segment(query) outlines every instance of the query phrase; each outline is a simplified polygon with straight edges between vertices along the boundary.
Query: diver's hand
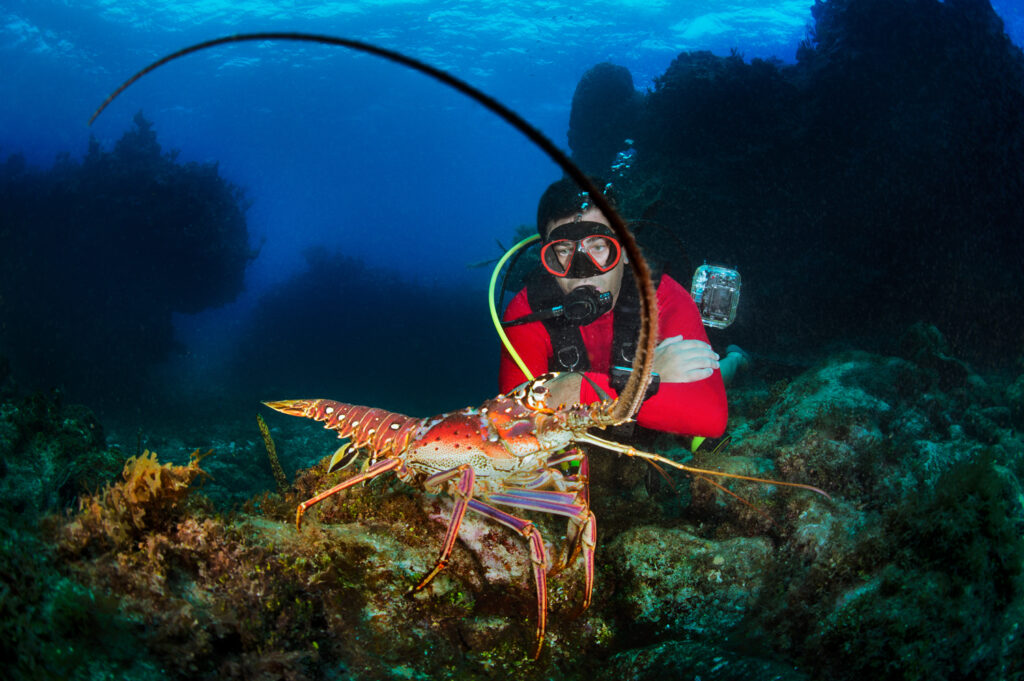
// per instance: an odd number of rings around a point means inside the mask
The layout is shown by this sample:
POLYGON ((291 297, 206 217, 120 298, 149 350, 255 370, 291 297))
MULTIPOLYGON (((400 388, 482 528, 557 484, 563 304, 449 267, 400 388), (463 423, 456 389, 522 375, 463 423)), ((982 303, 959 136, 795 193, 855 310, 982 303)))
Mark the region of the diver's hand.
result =
POLYGON ((710 377, 719 366, 719 356, 708 343, 698 340, 686 340, 677 335, 663 340, 655 350, 653 370, 658 373, 662 382, 673 383, 685 383, 698 381, 710 377))

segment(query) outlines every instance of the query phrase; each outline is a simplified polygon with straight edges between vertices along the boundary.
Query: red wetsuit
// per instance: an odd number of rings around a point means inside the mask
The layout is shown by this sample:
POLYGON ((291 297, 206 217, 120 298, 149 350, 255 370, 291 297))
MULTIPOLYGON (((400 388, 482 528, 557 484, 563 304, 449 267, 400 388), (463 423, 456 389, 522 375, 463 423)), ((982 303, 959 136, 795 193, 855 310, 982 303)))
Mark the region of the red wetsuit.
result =
MULTIPOLYGON (((719 437, 725 432, 727 418, 726 394, 720 371, 716 370, 709 378, 689 383, 661 383, 658 392, 643 404, 636 417, 638 424, 650 429, 684 435, 719 437)), ((683 287, 667 275, 663 275, 657 290, 659 318, 658 341, 675 336, 708 342, 696 305, 683 287)), ((614 309, 588 325, 581 327, 582 337, 590 359, 591 369, 585 374, 612 397, 617 394, 609 385, 609 377, 614 309)), ((512 344, 530 371, 536 376, 548 371, 549 360, 554 354, 551 338, 540 321, 507 328, 506 332, 512 344)), ((527 379, 503 346, 499 374, 500 391, 508 392, 527 379)), ((503 317, 507 320, 516 319, 532 312, 524 289, 509 304, 503 317)), ((600 399, 593 387, 584 379, 581 389, 580 402, 589 403, 600 399)))

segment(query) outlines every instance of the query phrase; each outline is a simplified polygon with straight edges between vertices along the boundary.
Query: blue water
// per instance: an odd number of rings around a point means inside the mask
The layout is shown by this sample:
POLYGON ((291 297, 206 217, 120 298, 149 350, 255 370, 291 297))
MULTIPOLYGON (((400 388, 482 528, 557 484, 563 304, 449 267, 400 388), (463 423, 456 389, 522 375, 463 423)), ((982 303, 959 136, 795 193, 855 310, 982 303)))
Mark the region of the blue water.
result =
MULTIPOLYGON (((418 74, 378 59, 327 46, 288 43, 238 44, 193 55, 163 68, 133 86, 89 128, 86 121, 105 96, 139 67, 191 43, 242 31, 306 31, 351 37, 396 49, 453 73, 512 107, 564 149, 573 90, 583 72, 598 62, 611 61, 629 68, 639 89, 648 88, 682 50, 708 50, 723 56, 736 49, 748 59, 773 57, 791 63, 812 22, 807 0, 768 3, 756 1, 450 2, 142 2, 25 0, 0 4, 0 158, 19 151, 35 166, 48 167, 59 152, 81 158, 92 134, 109 151, 140 110, 152 121, 164 150, 179 149, 181 161, 217 162, 221 176, 244 188, 251 205, 247 215, 252 247, 262 249, 246 271, 246 291, 229 307, 176 318, 178 336, 195 358, 214 363, 238 341, 230 335, 261 295, 304 267, 303 251, 319 245, 424 283, 479 293, 479 317, 466 322, 475 334, 490 336, 483 299, 489 269, 466 266, 501 255, 497 240, 508 246, 517 225, 532 223, 538 193, 561 172, 521 136, 474 102, 418 74)), ((994 3, 1016 44, 1024 42, 1024 3, 1005 0, 994 3)), ((345 315, 332 291, 309 291, 310 296, 324 296, 324 314, 345 315)), ((492 385, 493 363, 471 367, 481 377, 472 390, 492 385)))
POLYGON ((91 131, 109 149, 140 109, 153 121, 163 147, 181 149, 181 160, 218 160, 223 176, 246 188, 253 202, 248 221, 254 240, 267 242, 249 274, 253 290, 284 277, 311 243, 336 246, 371 262, 400 267, 425 279, 479 283, 481 272, 466 272, 465 264, 497 255, 495 242, 521 222, 531 222, 537 194, 559 173, 550 162, 507 126, 460 95, 403 68, 336 48, 296 44, 238 45, 198 55, 171 66, 132 88, 90 131, 84 123, 104 96, 135 70, 162 55, 196 41, 237 32, 284 30, 308 31, 353 37, 393 48, 447 70, 508 104, 564 147, 572 92, 584 70, 606 59, 630 68, 640 88, 650 84, 681 50, 708 49, 722 55, 737 47, 749 58, 776 56, 790 62, 810 20, 807 2, 669 2, 523 3, 389 2, 281 3, 169 2, 20 2, 7 4, 0 17, 0 57, 5 76, 0 87, 0 151, 22 150, 33 163, 47 165, 59 151, 82 154, 91 131))

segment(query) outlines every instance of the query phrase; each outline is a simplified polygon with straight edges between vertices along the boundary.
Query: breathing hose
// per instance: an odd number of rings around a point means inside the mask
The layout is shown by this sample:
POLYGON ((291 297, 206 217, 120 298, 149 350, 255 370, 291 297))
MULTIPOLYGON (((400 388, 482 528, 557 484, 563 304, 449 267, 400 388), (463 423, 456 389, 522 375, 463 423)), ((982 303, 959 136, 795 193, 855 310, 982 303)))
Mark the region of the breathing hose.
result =
POLYGON ((495 303, 495 291, 497 278, 502 268, 509 259, 520 249, 540 239, 540 235, 533 235, 520 241, 507 251, 497 263, 491 275, 488 291, 488 302, 492 321, 502 343, 511 356, 528 380, 533 380, 534 377, 513 346, 502 326, 495 303))

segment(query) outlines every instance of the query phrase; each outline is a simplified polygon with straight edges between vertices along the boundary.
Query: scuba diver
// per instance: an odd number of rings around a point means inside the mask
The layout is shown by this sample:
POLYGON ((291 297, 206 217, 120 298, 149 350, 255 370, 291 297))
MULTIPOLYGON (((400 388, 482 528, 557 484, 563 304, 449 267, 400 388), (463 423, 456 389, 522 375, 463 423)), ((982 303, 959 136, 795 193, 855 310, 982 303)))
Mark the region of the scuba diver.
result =
MULTIPOLYGON (((503 322, 509 339, 530 372, 536 375, 549 371, 565 372, 547 384, 556 403, 589 403, 601 399, 598 389, 613 397, 623 388, 629 376, 640 319, 639 297, 633 276, 625 273, 627 258, 602 212, 586 203, 587 198, 568 177, 551 184, 539 200, 536 225, 542 241, 540 266, 508 305, 503 322)), ((723 371, 730 377, 747 358, 735 350, 722 359, 710 347, 698 308, 683 286, 664 273, 657 284, 659 338, 654 360, 655 375, 635 419, 640 427, 680 435, 718 438, 724 433, 728 419, 723 371)), ((507 393, 527 378, 504 347, 499 370, 500 391, 507 393)), ((615 199, 609 186, 604 195, 615 206, 615 199)))

